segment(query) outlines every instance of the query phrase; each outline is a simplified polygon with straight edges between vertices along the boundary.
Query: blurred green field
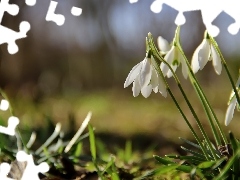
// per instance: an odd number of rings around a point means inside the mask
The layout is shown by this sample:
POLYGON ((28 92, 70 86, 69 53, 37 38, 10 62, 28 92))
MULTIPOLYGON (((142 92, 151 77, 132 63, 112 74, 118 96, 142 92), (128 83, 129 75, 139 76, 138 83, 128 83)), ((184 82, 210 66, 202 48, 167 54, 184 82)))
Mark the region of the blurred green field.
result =
MULTIPOLYGON (((34 144, 33 149, 45 142, 54 130, 56 124, 60 122, 65 133, 64 140, 68 140, 72 138, 80 126, 88 112, 92 111, 93 115, 90 123, 95 129, 94 133, 96 138, 96 152, 98 156, 108 162, 111 156, 114 160, 114 165, 118 168, 116 171, 120 176, 129 179, 143 175, 150 170, 163 167, 153 158, 153 155, 163 156, 167 154, 178 154, 185 155, 186 153, 180 146, 180 145, 188 148, 189 144, 180 140, 179 137, 196 142, 169 95, 166 99, 159 94, 152 93, 150 97, 146 99, 140 95, 135 98, 132 96, 131 88, 116 88, 91 91, 61 93, 51 96, 43 96, 39 99, 35 99, 28 95, 19 93, 14 96, 9 93, 9 97, 15 116, 19 117, 20 121, 19 129, 23 140, 27 142, 32 131, 37 131, 37 139, 34 144)), ((240 134, 239 129, 239 113, 235 112, 234 118, 228 127, 224 127, 224 118, 227 107, 227 103, 231 90, 230 83, 226 81, 226 76, 219 77, 215 75, 214 76, 202 77, 200 81, 203 89, 206 95, 226 133, 230 130, 234 133, 237 138, 240 134)), ((188 81, 182 81, 183 88, 199 118, 210 138, 213 139, 207 118, 195 93, 188 81)), ((80 144, 84 156, 81 158, 88 158, 87 167, 78 169, 79 174, 87 174, 87 178, 92 174, 96 180, 97 174, 91 161, 92 146, 87 137, 80 144)), ((173 80, 169 78, 169 83, 171 87, 172 91, 188 119, 201 137, 200 132, 187 105, 173 80)), ((189 176, 173 170, 159 177, 165 179, 172 179, 173 174, 179 178, 182 174, 186 180, 189 176)), ((6 124, 6 120, 10 114, 9 112, 1 112, 1 122, 6 124)), ((2 142, 9 143, 4 137, 2 142)))
MULTIPOLYGON (((73 129, 77 130, 88 112, 92 110, 93 116, 90 123, 96 128, 96 133, 110 133, 129 138, 136 134, 144 134, 147 136, 158 136, 163 137, 171 141, 177 142, 179 136, 192 139, 192 136, 183 119, 169 96, 166 99, 159 94, 152 93, 150 98, 146 99, 140 95, 135 98, 132 96, 130 87, 126 89, 113 89, 92 91, 68 94, 61 94, 51 97, 42 98, 39 102, 33 104, 32 100, 27 97, 19 97, 17 96, 13 99, 11 101, 15 114, 20 118, 22 127, 44 128, 45 124, 44 118, 48 117, 56 123, 61 122, 64 130, 73 129), (69 117, 73 118, 77 126, 71 127, 73 125, 69 121, 69 117)), ((224 84, 227 82, 222 82, 217 80, 213 85, 205 83, 203 88, 218 117, 220 122, 224 125, 224 118, 231 87, 224 84)), ((207 123, 205 114, 192 88, 188 83, 184 82, 184 87, 190 100, 206 130, 210 133, 210 128, 207 123)), ((197 129, 196 124, 187 106, 174 83, 172 87, 174 93, 180 104, 193 126, 197 129)), ((237 135, 240 135, 238 128, 240 124, 239 120, 239 113, 236 112, 233 121, 229 126, 224 128, 227 133, 229 129, 237 135)), ((7 113, 3 115, 7 117, 7 113)))

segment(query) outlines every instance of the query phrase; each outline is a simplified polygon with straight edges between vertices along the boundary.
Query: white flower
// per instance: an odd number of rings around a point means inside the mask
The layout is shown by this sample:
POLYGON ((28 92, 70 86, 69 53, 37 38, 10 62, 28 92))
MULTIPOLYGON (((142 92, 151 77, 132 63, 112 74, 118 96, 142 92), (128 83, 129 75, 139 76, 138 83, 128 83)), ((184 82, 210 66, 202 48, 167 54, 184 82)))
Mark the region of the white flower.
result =
MULTIPOLYGON (((185 79, 187 79, 188 75, 188 68, 186 63, 181 53, 177 47, 173 45, 169 51, 167 53, 164 58, 167 63, 171 65, 171 67, 173 70, 175 72, 177 68, 180 64, 181 62, 182 66, 182 72, 185 79)), ((169 78, 173 75, 171 71, 168 66, 164 63, 161 63, 160 67, 163 73, 163 75, 168 77, 169 78)))
POLYGON ((222 70, 222 66, 220 57, 218 53, 214 47, 211 43, 209 39, 204 38, 200 45, 198 46, 193 55, 192 60, 192 64, 191 64, 193 72, 196 73, 197 73, 199 69, 202 70, 207 63, 207 62, 212 60, 214 62, 212 62, 216 73, 219 75, 220 75, 222 70))
MULTIPOLYGON (((225 125, 228 126, 231 121, 233 117, 234 111, 237 104, 237 99, 235 94, 233 90, 230 96, 230 99, 228 105, 228 106, 225 117, 225 125)), ((239 77, 237 82, 236 84, 237 90, 238 90, 240 83, 240 77, 239 77)))
POLYGON ((165 98, 167 95, 167 93, 165 85, 163 80, 158 74, 155 68, 156 66, 154 68, 155 61, 151 59, 146 57, 145 59, 133 67, 128 76, 124 84, 124 88, 128 87, 131 83, 133 83, 132 92, 133 90, 133 95, 134 97, 138 96, 140 92, 141 92, 144 97, 146 98, 150 96, 152 89, 155 93, 160 92, 165 98))
POLYGON ((170 50, 170 46, 167 40, 160 36, 159 36, 157 40, 158 47, 160 51, 161 52, 165 53, 169 51, 170 50))

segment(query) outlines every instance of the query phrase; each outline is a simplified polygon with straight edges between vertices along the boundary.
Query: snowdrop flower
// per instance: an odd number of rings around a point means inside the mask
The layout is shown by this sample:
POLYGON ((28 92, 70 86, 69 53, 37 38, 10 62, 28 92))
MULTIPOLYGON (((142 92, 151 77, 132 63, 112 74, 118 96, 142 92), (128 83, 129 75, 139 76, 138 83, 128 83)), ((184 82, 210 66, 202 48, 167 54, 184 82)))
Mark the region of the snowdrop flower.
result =
POLYGON ((153 59, 145 57, 144 60, 139 63, 133 67, 128 76, 124 84, 124 88, 128 87, 131 83, 133 83, 132 92, 133 90, 133 95, 134 97, 138 96, 140 92, 146 98, 150 96, 152 89, 155 93, 160 92, 165 98, 167 95, 167 93, 165 85, 163 79, 159 75, 155 68, 156 66, 157 68, 156 63, 153 59))
POLYGON ((207 63, 207 62, 212 60, 212 63, 216 73, 219 75, 220 75, 222 70, 222 66, 220 57, 218 53, 214 47, 211 43, 209 39, 204 38, 202 42, 197 48, 194 53, 192 59, 192 64, 191 64, 193 72, 196 73, 197 73, 199 69, 202 70, 207 63))
MULTIPOLYGON (((174 45, 173 45, 169 51, 167 53, 164 58, 167 63, 171 65, 171 67, 173 70, 175 72, 177 68, 180 64, 181 62, 182 66, 182 72, 185 79, 187 79, 188 75, 188 68, 186 63, 181 53, 178 48, 174 45)), ((164 63, 161 63, 160 67, 163 73, 163 75, 168 77, 169 78, 173 75, 171 71, 168 66, 164 63)))
MULTIPOLYGON (((235 94, 233 90, 230 96, 230 99, 228 103, 228 106, 225 117, 225 125, 228 126, 231 121, 232 120, 235 108, 238 102, 237 101, 236 95, 235 94)), ((236 86, 239 94, 239 89, 238 89, 240 85, 240 77, 239 77, 237 82, 236 85, 236 86)))
POLYGON ((157 40, 158 47, 161 53, 165 54, 170 50, 170 46, 167 40, 160 36, 159 36, 157 40))

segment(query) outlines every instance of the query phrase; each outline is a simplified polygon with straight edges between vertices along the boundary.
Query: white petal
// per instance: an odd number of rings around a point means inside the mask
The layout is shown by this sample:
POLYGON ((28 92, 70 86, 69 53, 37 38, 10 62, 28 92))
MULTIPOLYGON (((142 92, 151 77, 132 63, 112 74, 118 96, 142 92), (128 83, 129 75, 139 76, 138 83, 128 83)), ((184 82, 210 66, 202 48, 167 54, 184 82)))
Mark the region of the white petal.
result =
POLYGON ((210 45, 208 40, 204 39, 202 43, 200 45, 201 47, 199 51, 198 56, 199 66, 201 70, 202 70, 208 61, 210 53, 210 45))
MULTIPOLYGON (((171 70, 169 69, 167 73, 167 77, 169 78, 173 76, 171 75, 173 75, 171 70)), ((172 68, 175 73, 178 66, 176 65, 171 65, 171 69, 172 68)))
POLYGON ((157 85, 154 89, 153 87, 153 91, 156 93, 158 93, 158 87, 157 85))
POLYGON ((140 72, 142 66, 142 62, 139 63, 133 67, 128 76, 124 84, 124 88, 128 87, 134 80, 138 75, 140 72))
POLYGON ((188 75, 188 67, 186 62, 182 55, 182 54, 179 53, 179 59, 181 63, 182 67, 182 73, 185 79, 187 79, 188 75))
POLYGON ((159 36, 157 40, 159 50, 165 52, 166 52, 170 50, 170 46, 167 40, 163 38, 160 36, 159 36))
POLYGON ((236 97, 234 97, 228 107, 227 112, 226 110, 225 121, 225 125, 228 126, 233 117, 234 111, 237 101, 236 97))
POLYGON ((213 62, 212 62, 216 73, 219 75, 221 74, 222 68, 221 60, 219 55, 216 50, 213 46, 212 44, 211 49, 212 58, 213 62))
POLYGON ((152 90, 152 86, 150 83, 150 85, 143 87, 141 90, 142 95, 146 98, 150 96, 152 90))
MULTIPOLYGON (((174 59, 175 53, 175 48, 173 45, 172 47, 165 56, 164 58, 166 62, 170 64, 171 65, 174 59)), ((168 74, 169 68, 166 64, 162 62, 160 66, 161 69, 164 76, 166 76, 167 72, 168 74)))
POLYGON ((158 86, 158 75, 154 67, 152 67, 152 73, 151 82, 152 88, 154 88, 158 86))
POLYGON ((152 72, 151 83, 153 91, 156 93, 158 92, 158 91, 159 79, 158 81, 159 77, 154 67, 152 70, 152 72))
POLYGON ((191 65, 193 73, 197 73, 200 68, 198 58, 198 56, 200 48, 199 46, 194 52, 192 59, 191 65))
POLYGON ((201 43, 196 49, 194 52, 192 59, 192 64, 191 62, 192 69, 194 73, 197 73, 199 69, 202 69, 206 64, 207 63, 210 51, 210 46, 208 40, 204 39, 201 43))
POLYGON ((159 77, 158 80, 158 87, 159 91, 162 95, 163 96, 166 98, 167 96, 167 92, 165 84, 163 79, 161 78, 163 77, 159 77))
POLYGON ((148 86, 148 85, 150 82, 152 73, 151 68, 150 59, 149 61, 146 57, 143 62, 142 67, 140 73, 140 84, 142 88, 146 86, 148 86))
POLYGON ((139 81, 139 76, 136 76, 138 77, 134 80, 132 89, 133 93, 133 96, 136 97, 138 96, 141 90, 141 87, 139 81))

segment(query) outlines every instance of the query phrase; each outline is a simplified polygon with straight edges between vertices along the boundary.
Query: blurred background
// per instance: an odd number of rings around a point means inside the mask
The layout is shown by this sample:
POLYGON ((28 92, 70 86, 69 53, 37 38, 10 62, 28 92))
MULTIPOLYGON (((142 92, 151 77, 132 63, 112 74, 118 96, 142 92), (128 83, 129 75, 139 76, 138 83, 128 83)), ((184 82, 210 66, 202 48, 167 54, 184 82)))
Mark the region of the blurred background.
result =
MULTIPOLYGON (((18 32, 19 25, 22 20, 29 21, 32 29, 27 33, 28 37, 17 41, 19 52, 12 56, 8 53, 6 44, 1 45, 2 55, 0 77, 0 86, 8 95, 16 115, 20 117, 22 125, 36 128, 44 126, 44 118, 51 117, 54 122, 62 122, 67 130, 72 125, 72 120, 79 126, 89 110, 93 112, 92 123, 98 133, 114 133, 128 138, 136 134, 141 134, 164 138, 171 141, 178 141, 178 136, 191 138, 191 134, 169 96, 165 99, 162 95, 153 93, 147 100, 141 96, 133 98, 131 87, 124 89, 123 85, 126 78, 133 66, 143 60, 145 56, 145 38, 150 31, 156 40, 159 35, 172 42, 176 26, 173 22, 178 12, 165 4, 161 13, 155 14, 149 10, 153 0, 141 0, 137 3, 131 4, 126 0, 56 0, 58 4, 56 12, 65 16, 66 20, 64 26, 58 26, 53 22, 49 22, 45 20, 50 0, 38 0, 35 6, 31 7, 27 6, 23 0, 10 0, 10 3, 19 4, 20 12, 16 17, 5 13, 1 24, 18 32), (82 15, 78 17, 71 15, 72 5, 83 9, 82 15)), ((203 71, 199 72, 197 75, 219 119, 223 123, 231 86, 227 79, 225 71, 219 76, 215 74, 210 61, 203 71)), ((222 30, 216 39, 228 63, 233 76, 236 81, 240 63, 239 59, 240 55, 240 33, 234 36, 227 33, 227 27, 235 20, 223 12, 212 22, 222 30)), ((205 29, 202 20, 200 11, 184 13, 187 22, 181 27, 181 43, 190 62, 193 53, 197 46, 201 43, 205 29)), ((189 82, 183 79, 180 70, 177 71, 189 97, 207 130, 209 130, 205 115, 195 94, 189 82)), ((190 121, 194 124, 192 116, 188 109, 173 80, 168 79, 173 91, 190 121)), ((240 116, 236 113, 233 121, 227 129, 239 133, 238 128, 240 124, 238 120, 240 116)))

